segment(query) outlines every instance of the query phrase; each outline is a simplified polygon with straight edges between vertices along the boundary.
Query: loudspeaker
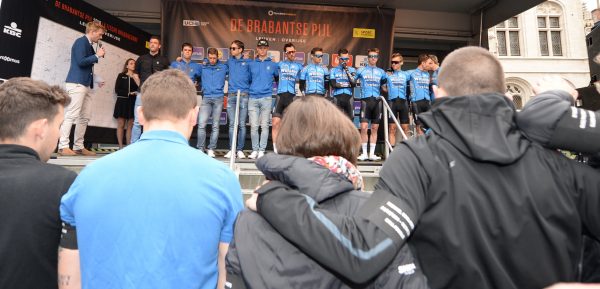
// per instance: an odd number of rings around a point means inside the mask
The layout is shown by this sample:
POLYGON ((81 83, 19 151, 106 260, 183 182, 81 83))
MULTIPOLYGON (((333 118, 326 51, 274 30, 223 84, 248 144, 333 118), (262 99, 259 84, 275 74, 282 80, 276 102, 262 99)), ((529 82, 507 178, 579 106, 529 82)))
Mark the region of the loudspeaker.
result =
POLYGON ((579 107, 589 110, 595 111, 600 110, 600 94, 595 86, 587 86, 589 87, 578 88, 577 90, 579 94, 579 100, 581 100, 581 104, 579 107))

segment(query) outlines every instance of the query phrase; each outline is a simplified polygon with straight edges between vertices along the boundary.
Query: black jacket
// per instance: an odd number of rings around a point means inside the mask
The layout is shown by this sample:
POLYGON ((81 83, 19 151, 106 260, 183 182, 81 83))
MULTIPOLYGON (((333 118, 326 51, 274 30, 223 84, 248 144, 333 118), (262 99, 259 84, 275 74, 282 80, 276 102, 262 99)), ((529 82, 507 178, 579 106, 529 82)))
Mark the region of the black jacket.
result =
POLYGON ((148 53, 141 56, 136 60, 136 70, 140 77, 140 88, 149 76, 150 77, 153 73, 164 70, 169 68, 170 63, 167 57, 163 56, 159 54, 154 55, 154 56, 148 53))
POLYGON ((600 236, 600 175, 590 168, 567 159, 558 153, 541 147, 525 138, 515 125, 513 105, 501 94, 487 95, 442 98, 436 101, 431 110, 419 116, 432 131, 429 135, 414 138, 399 145, 384 164, 374 194, 355 216, 343 216, 320 210, 319 206, 311 206, 298 194, 281 184, 272 184, 259 190, 258 211, 283 235, 317 261, 354 281, 372 278, 406 240, 409 234, 422 268, 432 288, 541 288, 560 281, 576 280, 576 267, 580 252, 582 231, 584 227, 595 236, 600 236), (342 245, 316 217, 322 215, 348 239, 347 245, 342 245), (380 253, 362 260, 354 256, 347 247, 371 250, 381 245, 380 253), (287 211, 277 206, 278 202, 288 202, 287 211), (385 239, 393 239, 393 245, 384 247, 385 239))
POLYGON ((16 145, 0 144, 0 267, 0 288, 58 288, 57 273, 57 255, 61 231, 61 221, 59 213, 59 207, 61 198, 67 191, 76 176, 74 172, 58 166, 41 162, 36 152, 27 147, 16 145))
POLYGON ((134 92, 138 90, 138 86, 134 80, 125 73, 120 73, 117 77, 115 84, 115 91, 116 95, 122 97, 126 97, 124 98, 130 97, 129 93, 134 92))
MULTIPOLYGON (((250 211, 243 211, 236 221, 234 238, 230 245, 227 257, 228 280, 235 285, 231 289, 244 288, 236 285, 236 276, 241 276, 247 288, 321 288, 325 289, 342 288, 402 288, 427 289, 426 280, 416 263, 408 246, 404 246, 394 259, 376 279, 360 285, 344 280, 322 267, 288 242, 259 215, 250 211)), ((352 184, 344 177, 306 159, 297 157, 272 154, 268 154, 257 161, 258 168, 271 180, 280 180, 302 192, 307 193, 306 197, 320 204, 323 209, 342 214, 355 214, 360 206, 367 200, 369 194, 354 190, 352 184)), ((280 203, 281 208, 285 210, 286 204, 280 203)))

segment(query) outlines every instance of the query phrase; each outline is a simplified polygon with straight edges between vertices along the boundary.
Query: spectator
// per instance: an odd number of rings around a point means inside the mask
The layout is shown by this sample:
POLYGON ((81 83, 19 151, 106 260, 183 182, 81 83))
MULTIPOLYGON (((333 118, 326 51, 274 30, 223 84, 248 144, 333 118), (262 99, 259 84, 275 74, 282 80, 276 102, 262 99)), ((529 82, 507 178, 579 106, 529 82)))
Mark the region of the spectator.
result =
MULTIPOLYGON (((64 107, 69 104, 70 98, 65 91, 56 86, 50 86, 43 82, 24 78, 12 78, 0 86, 0 227, 2 231, 0 235, 0 288, 22 289, 37 288, 58 288, 59 281, 65 282, 57 279, 57 256, 64 261, 72 257, 75 252, 68 250, 58 250, 61 231, 61 224, 58 210, 61 196, 66 193, 76 176, 74 172, 56 165, 46 164, 56 146, 60 133, 59 129, 64 117, 64 107)), ((70 275, 76 278, 75 274, 70 275)))
POLYGON ((134 109, 137 92, 139 88, 140 80, 139 76, 135 71, 135 60, 130 58, 126 61, 122 72, 117 77, 115 85, 115 90, 117 97, 114 110, 113 117, 117 119, 117 138, 119 149, 122 149, 124 144, 123 137, 125 126, 127 123, 127 127, 125 139, 125 145, 129 144, 131 137, 131 133, 133 125, 134 109))
MULTIPOLYGON (((281 122, 281 129, 278 138, 279 154, 269 154, 257 160, 257 167, 271 180, 279 180, 307 194, 325 209, 351 215, 356 213, 358 209, 367 199, 369 194, 362 192, 362 177, 356 167, 358 152, 356 148, 360 143, 360 136, 352 122, 334 105, 321 96, 302 97, 290 104, 281 122)), ((251 211, 243 211, 236 221, 234 238, 227 257, 228 280, 232 285, 232 289, 241 288, 355 288, 427 288, 426 279, 414 261, 409 247, 405 245, 379 277, 364 284, 352 284, 325 269, 287 241, 259 215, 251 211)))
POLYGON ((436 92, 438 98, 431 111, 423 114, 420 119, 432 129, 428 135, 411 139, 396 148, 380 172, 380 179, 372 196, 356 215, 349 216, 322 209, 304 194, 280 182, 271 182, 258 190, 257 211, 280 233, 317 262, 354 282, 363 282, 376 277, 409 237, 431 288, 542 288, 558 282, 576 281, 584 227, 595 238, 600 237, 600 176, 593 169, 569 160, 526 139, 514 122, 515 109, 504 95, 505 87, 502 66, 488 50, 476 47, 464 47, 449 54, 439 75, 439 87, 436 92), (368 254, 370 258, 361 258, 356 251, 368 254))
POLYGON ((224 257, 233 234, 233 224, 238 211, 242 208, 241 189, 233 172, 223 164, 190 147, 187 143, 197 119, 198 109, 195 87, 187 75, 178 70, 167 70, 150 76, 142 87, 143 106, 138 108, 139 120, 146 130, 138 142, 120 151, 102 158, 87 166, 77 178, 61 202, 61 216, 66 225, 65 239, 76 237, 81 259, 81 278, 85 288, 211 288, 223 288, 225 277, 224 257))

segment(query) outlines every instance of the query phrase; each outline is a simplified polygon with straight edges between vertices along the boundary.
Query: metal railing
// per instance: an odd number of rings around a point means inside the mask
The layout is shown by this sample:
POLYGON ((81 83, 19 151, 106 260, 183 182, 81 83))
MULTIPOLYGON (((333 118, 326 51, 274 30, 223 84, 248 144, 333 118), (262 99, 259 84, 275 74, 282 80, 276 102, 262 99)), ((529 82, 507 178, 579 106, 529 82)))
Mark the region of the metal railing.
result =
POLYGON ((396 131, 401 133, 404 140, 408 139, 407 135, 404 132, 399 122, 393 113, 392 109, 388 104, 386 100, 383 96, 379 96, 384 108, 383 114, 384 128, 385 143, 384 158, 387 160, 389 153, 393 151, 393 147, 389 140, 389 124, 388 126, 389 119, 390 115, 393 120, 397 127, 396 131))
POLYGON ((230 160, 229 165, 231 169, 235 171, 235 163, 237 155, 237 137, 238 133, 239 119, 238 114, 239 116, 241 90, 237 90, 236 101, 235 111, 234 118, 234 128, 232 136, 230 152, 230 160))

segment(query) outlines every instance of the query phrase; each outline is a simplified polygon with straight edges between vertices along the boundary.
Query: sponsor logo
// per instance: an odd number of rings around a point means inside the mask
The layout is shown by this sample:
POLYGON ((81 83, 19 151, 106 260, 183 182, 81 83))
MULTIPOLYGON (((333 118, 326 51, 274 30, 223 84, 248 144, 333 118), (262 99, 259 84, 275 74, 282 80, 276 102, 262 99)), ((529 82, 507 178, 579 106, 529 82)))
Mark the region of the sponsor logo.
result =
POLYGON ((398 273, 402 275, 411 275, 415 273, 416 267, 414 263, 409 263, 411 264, 402 265, 398 266, 398 273))
POLYGON ((21 38, 22 32, 22 30, 18 28, 17 29, 17 24, 14 22, 13 22, 9 25, 11 26, 5 25, 3 31, 6 34, 19 38, 21 38))
POLYGON ((186 27, 191 27, 206 26, 210 24, 210 22, 205 22, 197 20, 183 20, 183 26, 186 27))
POLYGON ((376 34, 376 30, 375 29, 359 28, 353 28, 353 38, 363 38, 374 39, 376 34))
POLYGON ((355 63, 355 67, 358 68, 367 66, 368 61, 368 57, 365 55, 358 55, 354 58, 356 59, 355 63))
POLYGON ((269 10, 267 14, 270 16, 296 16, 296 14, 294 13, 281 12, 270 10, 269 10))
POLYGON ((183 26, 190 27, 200 26, 200 21, 198 20, 183 20, 183 26))
POLYGON ((270 57, 273 62, 279 62, 281 59, 281 53, 279 51, 273 50, 268 50, 267 52, 267 56, 270 57))
POLYGON ((6 56, 0 56, 0 60, 7 62, 18 64, 20 64, 20 60, 16 59, 6 56))

